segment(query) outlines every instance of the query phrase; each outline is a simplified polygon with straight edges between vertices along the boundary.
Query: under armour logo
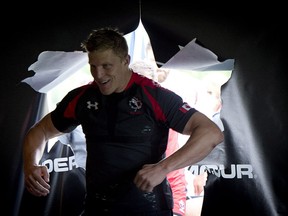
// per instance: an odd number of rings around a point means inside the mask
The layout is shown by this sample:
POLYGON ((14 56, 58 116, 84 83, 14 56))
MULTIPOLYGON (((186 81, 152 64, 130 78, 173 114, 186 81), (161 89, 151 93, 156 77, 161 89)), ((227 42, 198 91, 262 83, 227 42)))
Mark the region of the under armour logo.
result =
POLYGON ((94 102, 94 104, 91 103, 91 101, 87 101, 87 108, 90 109, 91 109, 93 106, 96 111, 98 108, 98 102, 94 102))

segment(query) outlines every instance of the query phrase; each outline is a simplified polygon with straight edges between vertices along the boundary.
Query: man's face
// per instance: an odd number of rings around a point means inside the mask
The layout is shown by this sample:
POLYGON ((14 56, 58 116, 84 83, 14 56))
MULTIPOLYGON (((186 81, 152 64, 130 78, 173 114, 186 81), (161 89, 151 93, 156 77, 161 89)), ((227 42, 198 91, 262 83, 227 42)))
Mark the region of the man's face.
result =
POLYGON ((88 53, 89 62, 90 66, 90 70, 95 82, 96 82, 102 94, 109 95, 115 92, 122 92, 125 88, 130 79, 131 73, 128 66, 130 59, 128 55, 124 58, 121 58, 115 54, 112 50, 107 50, 103 51, 92 52, 88 53))

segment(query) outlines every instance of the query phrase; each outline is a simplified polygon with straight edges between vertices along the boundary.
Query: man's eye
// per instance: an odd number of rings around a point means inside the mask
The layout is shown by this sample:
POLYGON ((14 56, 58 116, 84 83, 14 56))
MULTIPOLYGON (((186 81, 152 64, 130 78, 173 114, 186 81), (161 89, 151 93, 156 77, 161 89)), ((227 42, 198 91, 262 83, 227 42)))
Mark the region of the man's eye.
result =
POLYGON ((103 68, 105 69, 109 69, 113 66, 111 65, 110 65, 106 64, 108 65, 103 65, 103 68))

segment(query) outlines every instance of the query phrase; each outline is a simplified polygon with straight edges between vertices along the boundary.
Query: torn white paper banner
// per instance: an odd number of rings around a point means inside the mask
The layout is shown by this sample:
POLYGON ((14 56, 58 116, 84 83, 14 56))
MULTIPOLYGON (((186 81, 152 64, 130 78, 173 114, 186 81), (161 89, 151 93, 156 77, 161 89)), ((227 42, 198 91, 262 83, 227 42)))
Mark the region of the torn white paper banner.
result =
MULTIPOLYGON (((52 51, 44 51, 38 56, 38 61, 32 64, 27 70, 32 70, 35 72, 34 76, 26 78, 21 82, 25 82, 31 86, 34 90, 42 93, 46 93, 54 87, 86 65, 88 62, 88 58, 87 53, 78 51, 74 52, 52 51)), ((234 60, 227 60, 223 62, 219 62, 216 55, 211 52, 210 50, 206 49, 195 43, 196 39, 194 39, 184 47, 180 49, 181 50, 160 68, 191 70, 203 71, 218 70, 232 70, 234 65, 234 60)), ((130 33, 125 35, 129 48, 129 53, 131 56, 131 62, 141 59, 151 58, 155 59, 153 53, 149 56, 147 52, 149 49, 150 39, 140 19, 139 25, 136 30, 130 33)))
POLYGON ((84 66, 88 63, 88 58, 86 53, 79 51, 74 52, 52 51, 44 51, 38 56, 38 61, 31 65, 28 69, 29 71, 33 71, 35 72, 34 76, 26 78, 21 82, 25 82, 31 86, 34 90, 42 93, 46 93, 55 86, 57 85, 84 66))
POLYGON ((130 63, 132 63, 140 60, 144 60, 150 57, 148 55, 149 46, 151 45, 149 36, 146 31, 140 19, 138 27, 132 32, 125 35, 124 36, 127 42, 129 48, 129 52, 130 58, 131 56, 130 63))
POLYGON ((234 61, 233 59, 229 59, 222 62, 221 62, 217 60, 217 56, 212 52, 196 43, 196 39, 194 39, 190 42, 177 53, 160 68, 178 69, 187 70, 202 71, 206 71, 229 70, 233 70, 234 66, 234 61))

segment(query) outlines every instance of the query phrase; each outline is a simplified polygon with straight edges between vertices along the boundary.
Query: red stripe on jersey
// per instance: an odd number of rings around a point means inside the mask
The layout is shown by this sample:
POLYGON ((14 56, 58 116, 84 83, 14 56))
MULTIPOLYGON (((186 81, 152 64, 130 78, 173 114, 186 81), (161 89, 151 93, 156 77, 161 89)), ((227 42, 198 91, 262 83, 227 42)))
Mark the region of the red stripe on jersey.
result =
POLYGON ((83 87, 82 91, 72 100, 69 103, 64 112, 64 117, 67 118, 71 118, 75 119, 76 118, 75 113, 75 109, 79 99, 89 87, 93 86, 97 86, 95 82, 93 82, 89 84, 84 86, 83 87))
POLYGON ((150 103, 151 102, 153 110, 154 110, 155 115, 156 119, 162 121, 166 121, 166 115, 165 117, 164 113, 156 100, 147 90, 145 87, 143 90, 149 99, 150 103))
POLYGON ((159 104, 155 98, 149 93, 146 87, 153 88, 162 88, 159 84, 148 78, 133 72, 129 83, 127 86, 127 88, 133 84, 134 82, 142 87, 142 88, 152 105, 152 108, 154 111, 156 119, 162 121, 166 121, 166 116, 165 116, 163 111, 159 105, 159 104))

